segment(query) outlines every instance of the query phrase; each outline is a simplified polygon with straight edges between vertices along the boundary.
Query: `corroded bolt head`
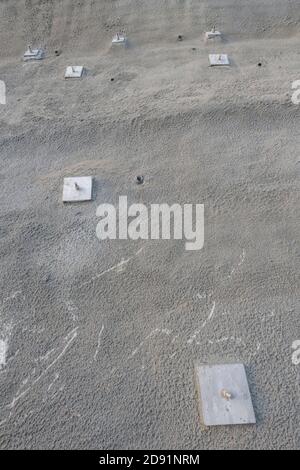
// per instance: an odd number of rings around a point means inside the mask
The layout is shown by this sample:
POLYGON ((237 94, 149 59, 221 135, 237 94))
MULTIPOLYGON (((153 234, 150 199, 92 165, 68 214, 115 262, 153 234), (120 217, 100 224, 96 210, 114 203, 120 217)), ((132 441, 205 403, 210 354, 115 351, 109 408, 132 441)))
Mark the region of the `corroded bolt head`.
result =
POLYGON ((221 392, 222 399, 223 398, 227 400, 231 400, 233 398, 231 393, 228 391, 224 389, 222 389, 221 392))

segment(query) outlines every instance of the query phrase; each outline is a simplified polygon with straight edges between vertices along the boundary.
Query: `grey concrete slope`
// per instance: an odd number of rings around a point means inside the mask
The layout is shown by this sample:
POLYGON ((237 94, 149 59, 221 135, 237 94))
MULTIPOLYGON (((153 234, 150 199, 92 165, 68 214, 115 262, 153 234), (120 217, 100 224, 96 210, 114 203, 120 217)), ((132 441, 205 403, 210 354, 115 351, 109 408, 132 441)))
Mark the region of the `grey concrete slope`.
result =
POLYGON ((299 306, 299 127, 300 107, 291 103, 292 82, 299 79, 299 2, 229 0, 197 1, 5 1, 0 4, 0 77, 7 85, 7 105, 0 105, 0 293, 0 448, 203 449, 226 449, 299 448, 299 366, 292 362, 292 344, 300 339, 299 306), (96 207, 103 202, 116 203, 120 195, 127 195, 129 203, 205 204, 205 244, 201 251, 187 252, 183 241, 99 241, 96 236, 96 207), (194 375, 194 361, 245 363, 258 425, 207 429, 200 425, 194 375), (64 176, 94 176, 94 201, 77 205, 63 205, 61 201, 64 176), (47 58, 39 63, 24 64, 21 59, 28 42, 46 48, 47 58), (228 53, 232 64, 230 68, 208 68, 208 53, 228 53), (203 42, 203 33, 214 24, 225 34, 222 42, 213 47, 203 42), (66 65, 85 65, 88 74, 80 81, 64 81, 66 65), (129 36, 128 48, 111 48, 112 35, 123 28, 129 36), (145 183, 140 186, 134 183, 137 174, 145 175, 145 183))

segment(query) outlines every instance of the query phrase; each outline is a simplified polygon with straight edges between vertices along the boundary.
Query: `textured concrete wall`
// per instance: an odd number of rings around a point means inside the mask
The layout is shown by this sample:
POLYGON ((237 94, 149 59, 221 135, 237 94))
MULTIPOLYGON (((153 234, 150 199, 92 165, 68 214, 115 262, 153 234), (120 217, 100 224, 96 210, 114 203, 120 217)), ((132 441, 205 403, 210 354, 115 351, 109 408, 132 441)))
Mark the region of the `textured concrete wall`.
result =
POLYGON ((299 448, 299 366, 292 362, 292 344, 300 338, 299 311, 299 129, 300 107, 291 103, 292 81, 299 79, 299 2, 273 0, 149 1, 20 1, 0 1, 0 77, 7 85, 7 105, 0 105, 0 442, 1 448, 133 448, 162 449, 253 448, 299 448), (205 205, 205 244, 200 252, 185 252, 184 241, 99 241, 96 237, 96 207, 103 202, 115 203, 120 195, 127 195, 130 203, 197 203, 205 205), (200 425, 194 377, 195 360, 208 363, 234 361, 245 363, 258 425, 204 430, 200 425), (61 203, 63 176, 95 177, 95 193, 93 202, 66 206, 61 203), (23 63, 21 58, 28 42, 45 45, 48 57, 40 63, 23 63), (229 53, 231 68, 208 68, 208 53, 229 53), (85 65, 88 74, 80 81, 63 80, 66 65, 85 65), (224 32, 223 42, 216 45, 203 43, 203 33, 214 24, 224 32), (110 47, 113 33, 124 27, 130 39, 128 49, 110 47), (144 185, 135 185, 137 174, 146 176, 144 185), (185 36, 182 42, 177 41, 177 34, 185 36), (61 49, 61 55, 55 56, 54 49, 61 49))

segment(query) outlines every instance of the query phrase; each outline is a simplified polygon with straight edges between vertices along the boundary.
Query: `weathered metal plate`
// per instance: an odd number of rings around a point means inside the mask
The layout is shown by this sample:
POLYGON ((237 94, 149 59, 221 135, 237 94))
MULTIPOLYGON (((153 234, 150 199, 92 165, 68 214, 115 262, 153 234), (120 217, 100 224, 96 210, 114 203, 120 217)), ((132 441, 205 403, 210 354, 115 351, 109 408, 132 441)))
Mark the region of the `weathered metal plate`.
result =
POLYGON ((84 68, 83 66, 68 66, 65 73, 65 78, 81 78, 83 74, 84 68))
POLYGON ((112 40, 112 44, 125 44, 126 42, 126 37, 125 35, 121 33, 117 33, 113 38, 112 40))
POLYGON ((196 380, 200 401, 200 414, 204 425, 209 426, 247 424, 255 424, 256 420, 253 407, 245 370, 244 364, 224 364, 210 365, 196 364, 195 368, 196 380), (230 399, 224 397, 224 393, 232 396, 230 399))
POLYGON ((25 52, 23 57, 24 61, 35 60, 40 60, 44 58, 45 54, 44 50, 41 48, 33 49, 29 46, 27 51, 25 52))
POLYGON ((226 66, 230 65, 229 59, 227 54, 210 54, 209 57, 209 61, 211 66, 226 66))
POLYGON ((64 179, 63 194, 63 202, 70 202, 87 201, 92 199, 92 177, 68 177, 64 179))
POLYGON ((211 32, 206 32, 205 34, 205 38, 207 39, 211 39, 220 38, 221 36, 221 32, 217 31, 209 31, 211 32))

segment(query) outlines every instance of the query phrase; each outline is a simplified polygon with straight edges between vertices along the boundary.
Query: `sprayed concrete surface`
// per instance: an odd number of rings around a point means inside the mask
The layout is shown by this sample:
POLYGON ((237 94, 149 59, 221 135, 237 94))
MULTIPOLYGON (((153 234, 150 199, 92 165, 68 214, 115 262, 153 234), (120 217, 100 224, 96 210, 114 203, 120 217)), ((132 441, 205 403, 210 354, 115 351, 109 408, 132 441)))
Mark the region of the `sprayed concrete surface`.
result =
POLYGON ((300 339, 299 300, 299 127, 300 107, 291 103, 291 82, 300 79, 300 13, 298 1, 257 0, 79 1, 6 0, 0 3, 0 77, 7 85, 7 105, 1 106, 0 165, 0 283, 0 448, 200 449, 299 448, 299 366, 292 364, 292 343, 300 339), (99 241, 96 237, 96 208, 101 202, 117 203, 119 195, 127 195, 129 202, 205 204, 205 243, 202 251, 185 251, 184 241, 99 241), (194 375, 195 360, 209 363, 244 362, 257 418, 257 425, 206 429, 200 425, 194 375), (62 205, 63 176, 95 176, 94 201, 82 204, 62 205), (39 63, 23 63, 21 59, 28 43, 46 48, 47 58, 39 63), (231 68, 208 68, 208 53, 227 53, 231 60, 231 68), (85 65, 88 74, 81 81, 64 81, 66 65, 85 65), (222 42, 213 46, 203 43, 203 34, 215 24, 225 34, 222 42), (124 29, 130 39, 127 49, 110 47, 114 32, 124 29), (134 181, 137 174, 145 175, 145 184, 139 187, 134 181))

